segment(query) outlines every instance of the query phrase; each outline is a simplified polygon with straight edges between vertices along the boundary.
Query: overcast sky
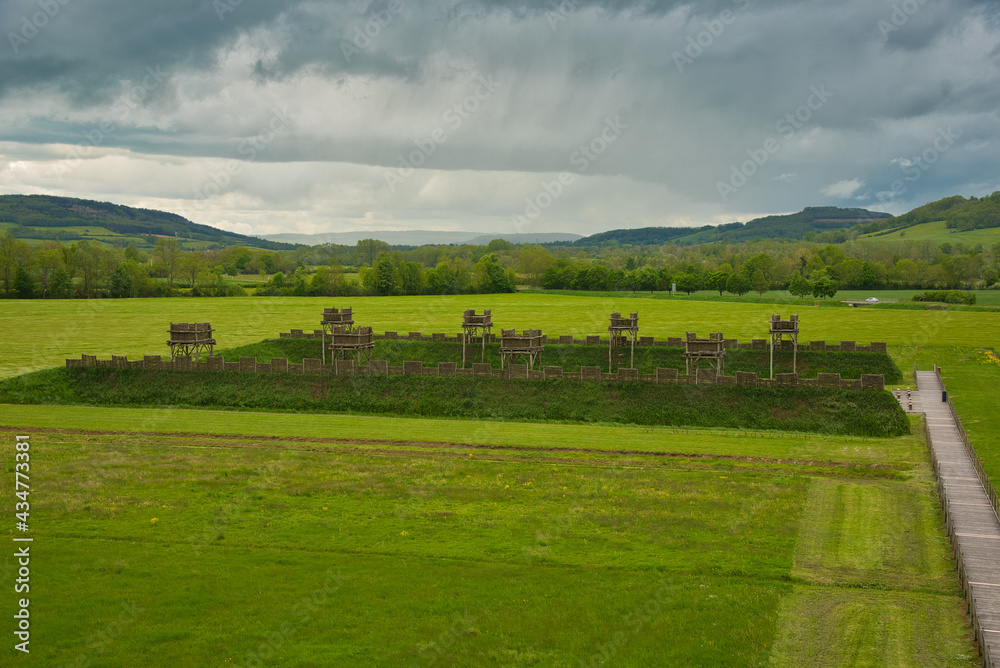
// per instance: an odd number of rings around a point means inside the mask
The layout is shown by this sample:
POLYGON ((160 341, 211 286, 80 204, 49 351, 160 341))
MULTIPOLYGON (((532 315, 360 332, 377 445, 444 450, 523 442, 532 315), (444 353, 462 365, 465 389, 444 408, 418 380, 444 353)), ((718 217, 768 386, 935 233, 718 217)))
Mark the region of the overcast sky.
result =
POLYGON ((405 229, 592 233, 612 228, 720 223, 821 205, 854 206, 897 213, 951 194, 983 196, 1000 188, 1000 4, 997 0, 850 0, 783 1, 567 0, 556 2, 421 0, 335 2, 282 0, 2 0, 0 18, 5 34, 0 53, 0 192, 67 195, 172 211, 201 223, 250 234, 405 229))

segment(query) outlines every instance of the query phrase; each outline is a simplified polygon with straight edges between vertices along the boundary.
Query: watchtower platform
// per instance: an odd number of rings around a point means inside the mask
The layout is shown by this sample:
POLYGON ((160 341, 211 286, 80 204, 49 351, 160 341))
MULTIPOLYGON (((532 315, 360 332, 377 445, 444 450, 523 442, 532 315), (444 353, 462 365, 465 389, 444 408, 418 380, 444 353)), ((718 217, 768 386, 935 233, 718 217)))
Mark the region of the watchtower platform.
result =
POLYGON ((462 368, 465 368, 466 362, 466 344, 474 342, 477 335, 481 340, 481 362, 485 362, 485 344, 490 335, 492 326, 491 309, 484 310, 482 314, 476 314, 475 309, 468 309, 464 311, 462 327, 463 332, 462 349, 462 368))
POLYGON ((325 364, 325 354, 327 346, 325 342, 328 337, 332 337, 335 328, 342 327, 346 333, 352 332, 354 323, 353 317, 352 308, 348 307, 343 309, 331 308, 324 308, 321 322, 322 332, 322 342, 321 346, 323 363, 325 364))
POLYGON ((774 380, 774 352, 776 347, 781 348, 782 341, 792 341, 793 363, 792 373, 797 373, 797 342, 799 330, 799 323, 797 314, 790 315, 788 320, 782 320, 780 315, 772 314, 770 321, 770 378, 774 380))
POLYGON ((544 348, 541 330, 535 329, 523 330, 522 334, 517 334, 515 329, 501 329, 501 369, 515 363, 522 363, 526 365, 526 373, 537 365, 541 371, 541 355, 544 348))
POLYGON ((610 315, 609 337, 609 373, 613 372, 614 348, 630 347, 630 363, 629 368, 634 368, 634 351, 638 334, 638 313, 633 313, 626 317, 622 317, 620 313, 614 312, 610 315))
POLYGON ((213 348, 216 342, 212 335, 214 331, 210 323, 171 323, 169 333, 170 337, 167 343, 171 351, 171 361, 179 356, 191 356, 197 359, 203 351, 207 351, 208 356, 213 355, 213 348))
POLYGON ((337 326, 333 328, 330 347, 332 360, 354 360, 355 366, 359 367, 365 364, 370 364, 375 345, 374 340, 374 333, 371 327, 367 326, 358 327, 348 331, 346 326, 337 326))
POLYGON ((724 375, 724 359, 726 352, 722 333, 711 333, 708 338, 698 338, 695 332, 687 332, 685 339, 685 352, 686 370, 688 375, 696 375, 700 364, 702 360, 707 360, 710 368, 715 368, 718 376, 724 375))

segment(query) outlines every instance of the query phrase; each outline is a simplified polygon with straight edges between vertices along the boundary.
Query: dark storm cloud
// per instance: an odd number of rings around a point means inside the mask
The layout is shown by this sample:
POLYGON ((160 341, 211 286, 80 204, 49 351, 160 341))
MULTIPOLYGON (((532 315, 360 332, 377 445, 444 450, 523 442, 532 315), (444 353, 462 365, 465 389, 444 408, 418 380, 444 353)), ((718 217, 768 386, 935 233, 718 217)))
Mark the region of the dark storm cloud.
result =
MULTIPOLYGON (((356 164, 367 181, 356 193, 382 189, 386 200, 365 206, 392 208, 402 192, 433 200, 434 210, 469 210, 458 182, 434 180, 427 169, 450 173, 451 181, 492 174, 522 175, 530 196, 547 173, 578 170, 581 178, 623 179, 658 198, 648 204, 652 217, 675 199, 680 216, 785 210, 821 203, 868 205, 898 177, 904 161, 921 152, 941 128, 953 127, 963 139, 893 200, 979 183, 1000 138, 1000 11, 995 1, 847 0, 828 2, 560 0, 538 4, 508 0, 361 2, 212 0, 140 3, 117 0, 36 0, 0 4, 8 44, 0 47, 0 112, 10 119, 0 138, 30 144, 75 144, 104 123, 99 148, 188 159, 246 160, 246 141, 263 135, 272 116, 284 109, 292 120, 253 152, 254 163, 356 164), (779 147, 730 198, 719 198, 719 186, 770 138, 779 147), (581 170, 573 157, 597 139, 604 124, 621 115, 628 129, 581 170), (403 167, 420 145, 431 146, 412 180, 390 195, 378 174, 403 167), (60 8, 31 36, 13 40, 46 2, 60 8), (465 110, 480 77, 496 78, 497 90, 465 110), (445 133, 439 142, 426 144, 435 129, 445 133), (149 86, 150 68, 161 75, 149 86)), ((299 198, 322 186, 307 174, 299 198)))

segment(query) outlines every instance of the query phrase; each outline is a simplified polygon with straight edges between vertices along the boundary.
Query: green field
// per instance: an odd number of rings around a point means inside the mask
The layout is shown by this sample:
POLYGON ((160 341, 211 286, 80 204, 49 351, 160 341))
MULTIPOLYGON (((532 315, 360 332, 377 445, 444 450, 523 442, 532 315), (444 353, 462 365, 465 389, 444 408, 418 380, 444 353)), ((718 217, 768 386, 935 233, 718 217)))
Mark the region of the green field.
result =
MULTIPOLYGON (((155 407, 0 404, 0 440, 29 432, 32 446, 32 655, 17 658, 24 665, 533 666, 745 665, 750 666, 974 666, 977 660, 918 418, 910 418, 910 434, 889 438, 746 429, 423 418, 357 414, 183 409, 174 404, 155 407)), ((606 334, 607 313, 639 311, 641 335, 662 337, 716 331, 745 340, 764 337, 771 304, 522 294, 518 295, 334 300, 305 298, 112 300, 84 302, 5 302, 0 318, 4 378, 62 365, 65 357, 164 354, 169 321, 212 321, 220 347, 254 346, 290 328, 315 329, 323 306, 353 306, 357 322, 382 330, 456 333, 464 308, 492 308, 497 327, 539 327, 548 334, 606 334)), ((915 361, 923 370, 938 362, 965 424, 987 464, 1000 473, 1000 425, 993 404, 1000 368, 979 349, 996 347, 995 314, 981 312, 811 308, 799 308, 803 339, 885 341, 907 384, 915 361)), ((13 555, 0 558, 0 583, 15 578, 13 555)), ((40 374, 38 392, 58 389, 57 377, 40 374)), ((105 378, 88 391, 122 392, 105 378)), ((11 620, 15 601, 9 595, 2 608, 11 620)), ((3 468, 13 487, 13 456, 3 468)))
MULTIPOLYGON (((108 433, 134 411, 15 407, 2 422, 57 422, 60 428, 30 432, 39 475, 35 490, 39 539, 57 546, 31 562, 38 575, 37 665, 58 665, 99 652, 103 665, 581 665, 801 665, 800 657, 852 657, 859 630, 872 660, 902 659, 904 665, 971 665, 972 649, 935 501, 923 444, 918 436, 876 441, 707 434, 596 427, 596 449, 559 450, 559 445, 578 445, 579 427, 425 421, 432 441, 378 441, 379 419, 361 420, 359 441, 310 436, 314 432, 343 434, 355 418, 342 418, 342 429, 318 416, 263 416, 259 422, 214 421, 216 412, 161 410, 152 434, 139 415, 131 434, 108 433), (852 613, 875 600, 892 601, 873 612, 880 624, 858 630, 852 613), (624 442, 635 448, 629 455, 607 450, 624 442), (817 605, 838 614, 816 618, 817 605), (112 640, 99 636, 110 625, 117 630, 112 640), (260 441, 260 425, 277 438, 260 441), (815 634, 798 632, 808 622, 815 634)), ((408 426, 392 424, 390 434, 410 436, 408 426)))
MULTIPOLYGON (((352 305, 358 325, 371 325, 376 332, 399 331, 443 332, 453 335, 460 332, 462 312, 467 308, 492 308, 495 328, 540 328, 548 335, 606 334, 609 312, 639 312, 640 335, 664 338, 695 331, 701 334, 718 331, 743 341, 767 336, 767 322, 772 312, 789 311, 776 304, 718 303, 683 300, 526 294, 518 295, 359 298, 347 300, 290 297, 252 298, 191 298, 112 300, 7 300, 0 312, 0 345, 5 352, 0 362, 0 378, 64 364, 66 358, 79 358, 81 354, 142 356, 169 353, 165 343, 170 322, 212 322, 221 349, 254 343, 292 329, 318 330, 323 307, 352 305)), ((993 312, 931 311, 797 307, 801 324, 800 340, 854 340, 860 343, 883 341, 896 346, 997 346, 1000 335, 993 312)))
MULTIPOLYGON (((58 234, 63 233, 80 236, 87 240, 98 242, 103 244, 123 247, 130 244, 134 244, 138 247, 150 247, 147 239, 139 235, 117 233, 99 225, 92 225, 88 226, 61 226, 40 228, 47 233, 51 232, 58 234)), ((44 239, 32 238, 24 238, 23 241, 30 244, 37 244, 42 243, 44 239)), ((184 248, 192 248, 189 244, 185 243, 184 248)), ((8 226, 15 227, 14 223, 8 226)))
POLYGON ((963 243, 970 247, 980 243, 986 248, 1000 240, 1000 228, 990 228, 961 231, 946 228, 945 220, 915 225, 889 234, 876 236, 872 234, 864 235, 858 238, 862 240, 870 239, 877 240, 902 239, 916 241, 929 240, 939 243, 963 243))
POLYGON ((1000 413, 997 409, 997 394, 1000 387, 1000 364, 989 359, 987 350, 995 355, 996 346, 961 346, 950 348, 939 347, 900 350, 896 354, 903 369, 912 368, 914 361, 923 369, 930 369, 934 363, 943 368, 942 377, 966 431, 992 480, 994 485, 1000 484, 1000 413))
MULTIPOLYGON (((79 235, 84 240, 95 242, 108 246, 123 247, 133 245, 139 249, 150 250, 155 247, 149 243, 148 237, 132 233, 119 233, 96 224, 94 225, 81 225, 49 226, 38 228, 47 233, 79 235)), ((219 246, 219 242, 186 238, 178 238, 180 248, 187 250, 204 250, 219 246)), ((46 239, 23 237, 22 241, 33 245, 42 243, 46 239)), ((13 223, 0 223, 0 230, 18 227, 13 223)), ((248 248, 254 248, 252 241, 242 245, 248 248)), ((158 233, 154 236, 164 236, 158 233)))
MULTIPOLYGON (((786 290, 770 290, 761 295, 753 292, 742 296, 727 293, 721 296, 717 291, 703 290, 693 292, 689 295, 685 293, 673 294, 666 292, 607 292, 547 291, 536 289, 525 289, 524 293, 554 296, 564 296, 612 298, 624 297, 659 300, 749 304, 771 304, 783 310, 795 311, 816 307, 843 309, 855 308, 844 301, 863 301, 871 297, 880 299, 881 303, 860 305, 864 310, 901 309, 928 310, 939 308, 937 304, 916 303, 912 301, 912 297, 926 290, 897 290, 893 289, 861 290, 839 290, 833 299, 821 299, 796 297, 786 290)), ((991 289, 987 290, 969 290, 978 297, 975 306, 949 304, 946 308, 963 311, 996 311, 1000 304, 1000 290, 991 289)))

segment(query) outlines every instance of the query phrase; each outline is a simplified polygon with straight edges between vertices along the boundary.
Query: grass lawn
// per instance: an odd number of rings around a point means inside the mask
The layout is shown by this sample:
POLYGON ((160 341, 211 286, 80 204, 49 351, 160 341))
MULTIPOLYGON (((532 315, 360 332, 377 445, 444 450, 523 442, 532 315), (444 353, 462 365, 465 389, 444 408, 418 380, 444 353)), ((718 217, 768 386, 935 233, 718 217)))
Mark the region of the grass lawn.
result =
MULTIPOLYGON (((895 300, 899 303, 912 302, 913 297, 927 290, 842 290, 837 293, 836 299, 853 300, 862 301, 873 296, 883 300, 895 300)), ((976 306, 1000 306, 1000 290, 971 290, 976 296, 976 306)))
MULTIPOLYGON (((710 290, 701 290, 693 292, 689 295, 685 293, 671 294, 665 291, 643 292, 588 292, 564 290, 560 291, 546 291, 534 288, 525 288, 525 294, 539 294, 553 296, 575 296, 597 298, 614 298, 621 296, 640 299, 666 300, 675 302, 692 301, 715 303, 773 304, 781 308, 783 313, 790 309, 813 307, 844 309, 853 307, 843 303, 844 300, 863 301, 871 297, 879 298, 883 304, 867 304, 862 307, 866 310, 903 309, 929 310, 930 306, 921 302, 913 302, 912 297, 927 290, 905 289, 839 290, 834 298, 822 299, 797 297, 786 290, 769 290, 761 295, 752 292, 742 296, 710 290)), ((954 310, 993 311, 1000 306, 1000 289, 971 290, 977 297, 976 306, 970 306, 949 304, 948 308, 954 310)))
MULTIPOLYGON (((353 414, 0 404, 0 441, 13 444, 15 434, 31 434, 32 654, 17 657, 23 665, 278 666, 718 666, 978 666, 918 417, 909 417, 910 434, 888 438, 734 429, 396 417, 353 414)), ((541 327, 547 334, 606 334, 608 313, 639 311, 641 335, 661 337, 717 331, 742 340, 765 337, 770 312, 799 312, 804 339, 885 341, 907 384, 915 361, 923 370, 938 362, 967 429, 986 463, 1000 475, 1000 417, 994 407, 999 370, 979 349, 996 347, 995 313, 858 309, 687 300, 523 294, 509 295, 334 300, 301 298, 7 301, 0 312, 1 378, 58 366, 82 354, 164 354, 169 321, 212 321, 222 348, 250 345, 292 328, 315 329, 323 306, 353 306, 358 322, 383 330, 456 333, 464 308, 492 308, 498 327, 541 327)), ((0 558, 0 584, 11 587, 18 566, 11 550, 0 558)), ((14 459, 3 465, 4 484, 13 488, 14 459)), ((0 607, 10 621, 16 604, 12 593, 0 607)))
MULTIPOLYGON (((56 407, 15 407, 20 413, 3 412, 3 422, 59 423, 59 429, 31 432, 35 537, 32 588, 37 665, 61 665, 81 660, 103 665, 513 665, 517 666, 792 665, 811 655, 849 666, 862 633, 866 659, 914 665, 973 665, 971 644, 920 437, 881 441, 818 437, 809 440, 660 432, 647 447, 709 455, 693 458, 546 449, 549 443, 575 442, 573 425, 549 425, 544 432, 499 435, 533 444, 531 451, 447 447, 447 443, 497 439, 490 424, 434 423, 431 443, 332 442, 300 435, 312 421, 326 435, 344 432, 318 415, 307 421, 218 423, 209 411, 163 411, 154 433, 98 433, 94 415, 79 414, 92 433, 73 431, 78 420, 56 407), (850 612, 868 607, 874 595, 893 602, 868 613, 883 623, 859 628, 850 612), (727 459, 746 452, 810 455, 815 461, 727 459), (875 460, 901 474, 890 480, 855 464, 875 460), (279 432, 277 441, 260 441, 260 431, 279 432), (931 628, 936 635, 932 647, 918 634, 931 628)), ((121 425, 127 409, 96 410, 105 425, 121 425)), ((620 428, 614 435, 627 443, 644 430, 620 428)), ((406 426, 395 423, 388 431, 399 437, 406 426)), ((596 440, 607 449, 611 432, 596 440)))
MULTIPOLYGON (((1000 485, 1000 413, 997 409, 997 399, 1000 388, 1000 366, 986 355, 982 346, 970 346, 948 347, 931 346, 915 349, 903 349, 890 352, 898 359, 902 370, 911 375, 914 360, 921 370, 929 370, 935 363, 942 368, 942 378, 967 433, 994 485, 1000 485)), ((995 347, 984 344, 986 350, 995 351, 995 347)))
POLYGON ((250 434, 259 439, 340 443, 347 442, 358 448, 445 447, 474 452, 482 450, 547 450, 627 456, 635 453, 697 459, 728 456, 732 466, 740 466, 759 458, 812 466, 824 471, 832 466, 855 467, 861 475, 894 475, 893 471, 908 472, 925 457, 921 449, 922 426, 911 417, 911 434, 890 439, 780 432, 633 426, 450 420, 369 416, 255 412, 239 414, 236 422, 231 411, 112 408, 68 406, 1 405, 0 426, 91 431, 119 431, 127 424, 129 433, 154 434, 207 434, 214 437, 250 434))

